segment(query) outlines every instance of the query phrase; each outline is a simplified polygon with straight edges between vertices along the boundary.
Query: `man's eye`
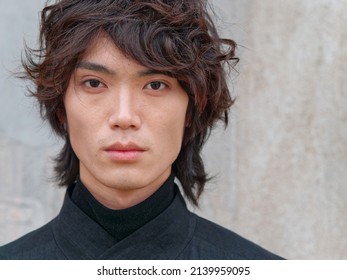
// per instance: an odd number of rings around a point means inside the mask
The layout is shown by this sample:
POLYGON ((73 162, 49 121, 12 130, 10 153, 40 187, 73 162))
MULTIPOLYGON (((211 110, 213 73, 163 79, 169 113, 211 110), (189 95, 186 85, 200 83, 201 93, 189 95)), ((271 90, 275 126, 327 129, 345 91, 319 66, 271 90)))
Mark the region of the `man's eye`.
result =
POLYGON ((164 89, 167 86, 162 82, 158 81, 155 81, 151 82, 148 84, 146 86, 147 89, 156 90, 164 89))
POLYGON ((98 88, 102 86, 103 85, 102 82, 98 81, 100 80, 93 79, 89 79, 91 80, 88 80, 84 83, 89 87, 94 88, 98 88))

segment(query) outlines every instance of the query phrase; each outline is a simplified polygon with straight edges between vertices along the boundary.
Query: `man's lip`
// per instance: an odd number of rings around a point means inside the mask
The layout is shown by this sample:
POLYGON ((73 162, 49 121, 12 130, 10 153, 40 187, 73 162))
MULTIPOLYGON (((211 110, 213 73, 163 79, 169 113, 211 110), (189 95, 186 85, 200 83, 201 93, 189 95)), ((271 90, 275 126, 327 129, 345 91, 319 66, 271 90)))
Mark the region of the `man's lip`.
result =
POLYGON ((128 162, 135 162, 139 160, 147 149, 144 148, 136 144, 131 142, 125 143, 118 142, 116 143, 111 145, 106 148, 105 151, 108 155, 112 161, 125 163, 128 162))
POLYGON ((131 151, 146 151, 146 149, 136 144, 131 142, 125 143, 118 142, 106 147, 105 151, 124 151, 122 152, 131 151))

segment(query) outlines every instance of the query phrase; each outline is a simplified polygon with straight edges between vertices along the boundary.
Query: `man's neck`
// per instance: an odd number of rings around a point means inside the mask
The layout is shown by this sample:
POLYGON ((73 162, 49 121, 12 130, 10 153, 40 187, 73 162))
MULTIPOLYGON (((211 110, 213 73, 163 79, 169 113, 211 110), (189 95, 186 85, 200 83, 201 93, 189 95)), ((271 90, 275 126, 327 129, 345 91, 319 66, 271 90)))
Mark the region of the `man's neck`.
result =
POLYGON ((147 223, 159 215, 168 208, 174 199, 176 191, 174 181, 174 174, 171 174, 169 177, 159 189, 151 196, 135 206, 126 209, 118 210, 113 210, 106 207, 97 201, 78 178, 71 194, 72 201, 88 216, 94 221, 104 228, 109 234, 115 238, 115 241, 119 241, 128 236, 147 223))

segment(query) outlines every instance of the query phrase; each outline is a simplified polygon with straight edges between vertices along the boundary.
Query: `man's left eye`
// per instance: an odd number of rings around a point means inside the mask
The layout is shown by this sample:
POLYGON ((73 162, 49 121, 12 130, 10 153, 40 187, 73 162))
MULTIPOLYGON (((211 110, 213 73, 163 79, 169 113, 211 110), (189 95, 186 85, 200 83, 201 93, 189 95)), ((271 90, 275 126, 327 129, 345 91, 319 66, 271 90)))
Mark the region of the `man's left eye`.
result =
POLYGON ((86 83, 88 87, 95 88, 101 87, 102 86, 102 82, 98 81, 100 80, 93 79, 91 79, 85 82, 86 83))
POLYGON ((167 86, 162 82, 158 81, 155 81, 151 82, 148 84, 146 86, 147 89, 156 90, 164 89, 167 86))

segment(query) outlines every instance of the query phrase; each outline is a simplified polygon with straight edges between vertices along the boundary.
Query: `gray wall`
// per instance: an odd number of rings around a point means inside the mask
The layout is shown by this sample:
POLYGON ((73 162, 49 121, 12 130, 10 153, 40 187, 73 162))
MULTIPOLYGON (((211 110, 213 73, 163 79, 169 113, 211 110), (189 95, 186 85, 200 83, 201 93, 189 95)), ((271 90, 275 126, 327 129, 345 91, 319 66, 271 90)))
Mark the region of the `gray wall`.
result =
POLYGON ((29 45, 35 45, 38 31, 39 10, 46 1, 30 0, 20 1, 0 0, 0 81, 1 85, 0 112, 0 244, 10 241, 27 232, 40 226, 54 216, 59 210, 64 190, 58 190, 50 180, 52 165, 50 158, 58 148, 59 144, 47 128, 42 122, 39 117, 38 109, 33 99, 25 96, 25 84, 21 81, 14 78, 12 73, 16 71, 20 65, 21 52, 23 48, 24 38, 29 45))
MULTIPOLYGON (((219 17, 218 24, 224 34, 236 39, 239 44, 239 75, 232 80, 233 93, 238 99, 231 113, 232 122, 227 130, 218 128, 212 136, 204 152, 208 170, 217 177, 208 185, 201 203, 201 209, 194 210, 283 256, 292 259, 347 259, 347 218, 347 147, 347 86, 346 82, 347 52, 345 46, 347 42, 347 1, 335 0, 296 0, 286 1, 214 0, 219 17)), ((0 109, 0 244, 10 241, 48 221, 59 211, 63 194, 50 180, 52 165, 51 158, 61 145, 39 118, 38 109, 32 99, 24 96, 24 83, 12 77, 10 72, 18 66, 24 38, 30 44, 35 43, 38 26, 38 12, 45 1, 21 1, 20 7, 15 1, 0 0, 0 77, 2 87, 0 109)))

